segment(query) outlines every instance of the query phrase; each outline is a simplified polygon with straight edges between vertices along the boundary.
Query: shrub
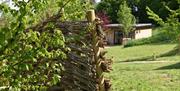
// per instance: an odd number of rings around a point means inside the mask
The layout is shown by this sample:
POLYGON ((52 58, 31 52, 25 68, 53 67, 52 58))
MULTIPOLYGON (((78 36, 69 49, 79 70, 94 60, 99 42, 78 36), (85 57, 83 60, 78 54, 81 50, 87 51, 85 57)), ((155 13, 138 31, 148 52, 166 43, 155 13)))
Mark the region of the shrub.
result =
POLYGON ((159 28, 155 30, 154 29, 152 37, 140 39, 127 41, 129 42, 125 45, 123 46, 126 47, 130 47, 134 46, 147 44, 156 43, 164 43, 177 42, 172 40, 174 39, 170 38, 172 37, 167 36, 166 31, 164 30, 161 29, 163 28, 159 28))

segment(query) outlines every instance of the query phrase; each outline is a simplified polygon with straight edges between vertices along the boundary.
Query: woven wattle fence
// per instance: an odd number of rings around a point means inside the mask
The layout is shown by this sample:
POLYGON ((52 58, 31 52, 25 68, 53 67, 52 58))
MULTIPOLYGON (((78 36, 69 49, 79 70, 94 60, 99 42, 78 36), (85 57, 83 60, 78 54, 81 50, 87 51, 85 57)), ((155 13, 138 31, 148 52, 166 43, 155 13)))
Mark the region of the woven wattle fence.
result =
POLYGON ((111 84, 110 85, 110 80, 104 78, 103 72, 109 72, 111 69, 110 64, 111 66, 112 60, 110 59, 106 59, 105 57, 106 51, 103 51, 104 47, 104 43, 103 38, 105 37, 101 28, 100 24, 100 20, 96 19, 95 20, 95 15, 93 10, 87 12, 87 20, 89 21, 78 21, 72 22, 68 21, 64 22, 57 22, 55 23, 55 27, 61 30, 65 37, 66 47, 67 47, 71 50, 65 51, 67 57, 68 58, 62 61, 61 62, 63 68, 59 90, 49 90, 52 91, 109 91, 111 84))

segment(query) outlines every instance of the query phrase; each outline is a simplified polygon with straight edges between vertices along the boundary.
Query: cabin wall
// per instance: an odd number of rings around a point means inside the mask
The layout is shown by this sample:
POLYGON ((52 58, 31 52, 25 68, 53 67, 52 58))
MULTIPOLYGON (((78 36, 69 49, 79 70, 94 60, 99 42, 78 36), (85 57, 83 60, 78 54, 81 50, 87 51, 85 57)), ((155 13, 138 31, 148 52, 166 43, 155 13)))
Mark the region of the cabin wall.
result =
POLYGON ((106 33, 106 40, 108 45, 114 45, 114 30, 107 30, 106 33))
POLYGON ((152 29, 144 29, 140 30, 135 30, 135 37, 134 38, 136 39, 147 38, 152 36, 152 29))
MULTIPOLYGON (((123 35, 115 33, 118 31, 122 31, 123 30, 119 27, 113 26, 114 27, 110 27, 110 28, 106 30, 106 42, 108 45, 121 44, 122 44, 123 40, 122 42, 123 36, 123 35)), ((129 34, 129 38, 135 39, 139 39, 151 37, 152 35, 152 27, 148 26, 137 26, 135 30, 129 34)))

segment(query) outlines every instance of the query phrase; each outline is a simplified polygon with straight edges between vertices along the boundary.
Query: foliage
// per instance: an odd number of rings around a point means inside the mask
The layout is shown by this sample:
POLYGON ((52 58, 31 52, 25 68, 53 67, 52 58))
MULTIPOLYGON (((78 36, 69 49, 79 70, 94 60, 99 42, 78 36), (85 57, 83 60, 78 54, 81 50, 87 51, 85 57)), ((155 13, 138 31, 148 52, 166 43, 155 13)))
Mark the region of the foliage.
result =
POLYGON ((122 5, 120 5, 118 13, 118 21, 121 25, 122 23, 122 28, 124 32, 124 33, 126 36, 130 33, 129 32, 133 30, 133 25, 134 25, 136 21, 135 18, 131 13, 131 8, 129 8, 125 0, 122 5))
MULTIPOLYGON (((18 9, 19 10, 12 9, 5 5, 1 5, 1 10, 5 12, 10 13, 13 17, 14 15, 14 20, 10 22, 10 26, 6 27, 3 28, 0 32, 0 48, 1 54, 0 52, 1 67, 2 69, 0 70, 1 74, 1 86, 6 86, 10 89, 8 90, 13 90, 15 91, 19 89, 24 90, 29 90, 27 89, 36 90, 55 84, 60 81, 59 80, 60 70, 61 66, 57 60, 54 60, 57 58, 64 59, 66 54, 59 49, 49 50, 49 48, 56 48, 61 47, 59 48, 65 49, 63 36, 60 30, 56 29, 52 37, 52 33, 50 34, 50 30, 46 32, 41 33, 37 31, 33 31, 31 30, 27 32, 24 31, 27 27, 29 25, 29 21, 28 17, 36 17, 32 15, 35 15, 39 11, 44 8, 44 7, 48 2, 44 0, 41 1, 37 0, 27 2, 23 1, 14 1, 15 4, 18 9), (43 75, 40 78, 39 75, 43 75)), ((35 21, 31 21, 32 25, 35 21)), ((47 26, 51 28, 53 26, 47 26)))
POLYGON ((167 6, 174 10, 178 9, 180 4, 176 2, 178 1, 176 0, 140 0, 140 2, 138 4, 139 12, 137 12, 137 16, 138 16, 141 22, 153 22, 153 21, 149 19, 149 15, 147 13, 146 7, 148 7, 153 11, 160 17, 161 17, 163 21, 166 20, 166 19, 170 13, 164 6, 166 5, 167 6))
POLYGON ((170 9, 168 6, 165 6, 165 7, 170 13, 166 20, 167 21, 165 21, 151 10, 148 6, 147 8, 147 12, 149 16, 150 19, 152 19, 157 22, 162 26, 163 26, 165 31, 165 35, 168 35, 166 36, 172 39, 170 40, 176 41, 178 40, 180 35, 180 30, 179 32, 180 28, 180 24, 179 20, 180 14, 180 8, 175 10, 170 9))
POLYGON ((168 16, 165 22, 161 17, 156 14, 148 7, 147 8, 147 13, 149 16, 149 18, 155 21, 159 24, 160 24, 162 28, 159 29, 161 30, 158 30, 159 33, 155 35, 151 36, 153 37, 137 40, 128 41, 130 42, 126 44, 125 47, 135 46, 136 45, 140 45, 154 43, 170 42, 177 42, 179 39, 180 33, 179 29, 180 31, 180 24, 179 20, 180 12, 179 13, 180 9, 174 10, 171 9, 167 6, 164 7, 170 12, 169 18, 168 16))
POLYGON ((118 18, 117 13, 119 9, 119 7, 122 3, 123 1, 127 1, 127 4, 131 7, 133 15, 135 16, 140 23, 148 23, 153 21, 149 19, 147 14, 146 12, 146 8, 147 6, 152 9, 155 13, 161 17, 162 17, 163 20, 167 20, 165 19, 167 18, 169 13, 171 13, 163 6, 166 5, 172 9, 174 10, 180 7, 178 6, 180 5, 177 0, 104 0, 98 4, 96 8, 97 11, 99 12, 103 11, 106 12, 109 17, 110 17, 111 23, 115 23, 119 22, 117 20, 118 18))
POLYGON ((94 8, 93 7, 90 2, 90 0, 75 0, 73 1, 68 3, 66 7, 65 9, 64 7, 64 12, 65 12, 64 16, 65 20, 76 20, 76 21, 80 20, 84 20, 86 18, 85 14, 86 16, 86 11, 90 9, 90 8, 94 8))
POLYGON ((117 13, 119 9, 119 5, 123 3, 120 3, 124 0, 104 0, 102 1, 97 5, 96 10, 99 12, 103 12, 107 13, 107 14, 110 18, 111 22, 115 23, 119 22, 117 20, 117 13))
MULTIPOLYGON (((0 86, 6 86, 10 90, 16 91, 23 90, 31 90, 35 91, 40 90, 44 91, 48 87, 56 84, 60 82, 60 78, 62 67, 60 62, 67 58, 66 57, 65 52, 68 52, 68 49, 65 44, 65 40, 63 35, 60 29, 54 27, 54 22, 49 20, 54 14, 61 15, 60 10, 64 7, 65 12, 63 17, 57 17, 56 21, 57 20, 68 20, 81 19, 85 17, 84 12, 78 11, 84 9, 84 7, 88 6, 88 3, 78 0, 27 0, 13 0, 16 7, 16 9, 11 8, 4 3, 0 5, 0 10, 3 12, 4 18, 7 13, 11 19, 13 16, 13 20, 8 20, 8 25, 0 29, 0 68, 1 66, 0 73, 0 86), (35 24, 40 28, 42 24, 44 29, 38 30, 32 28, 35 24)), ((8 19, 10 18, 5 17, 8 19)))
POLYGON ((101 21, 102 19, 102 26, 105 31, 108 27, 104 26, 110 23, 110 19, 109 18, 105 12, 99 12, 97 13, 98 19, 99 17, 101 21))

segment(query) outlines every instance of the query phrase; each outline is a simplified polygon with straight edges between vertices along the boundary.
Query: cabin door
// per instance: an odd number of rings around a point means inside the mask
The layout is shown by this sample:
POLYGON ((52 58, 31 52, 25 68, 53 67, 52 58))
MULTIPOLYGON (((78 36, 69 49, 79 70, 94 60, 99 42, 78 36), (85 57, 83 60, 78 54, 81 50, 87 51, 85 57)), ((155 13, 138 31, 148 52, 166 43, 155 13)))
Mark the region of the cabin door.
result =
POLYGON ((114 34, 114 44, 122 44, 123 33, 119 31, 115 31, 114 34))

